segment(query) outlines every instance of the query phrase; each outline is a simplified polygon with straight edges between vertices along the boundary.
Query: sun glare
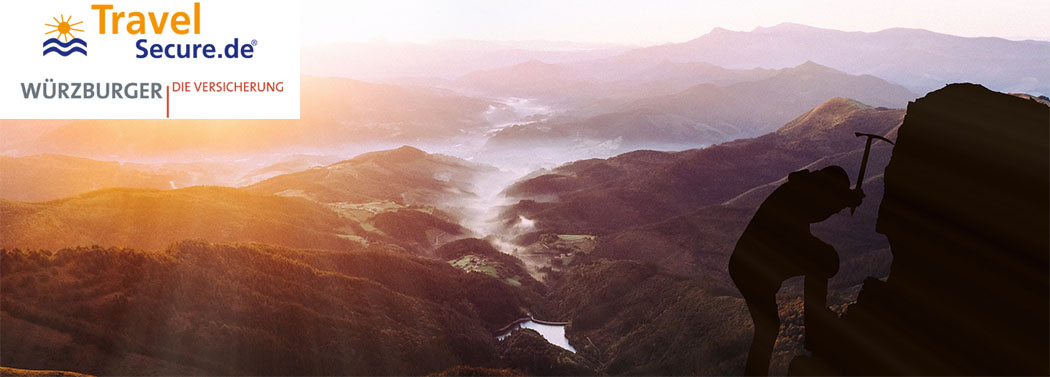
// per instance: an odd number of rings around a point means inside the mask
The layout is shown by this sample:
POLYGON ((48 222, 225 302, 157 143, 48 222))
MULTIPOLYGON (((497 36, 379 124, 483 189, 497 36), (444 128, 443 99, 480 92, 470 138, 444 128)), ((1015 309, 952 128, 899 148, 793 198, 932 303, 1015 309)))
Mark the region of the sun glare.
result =
POLYGON ((82 32, 84 31, 72 27, 78 25, 84 21, 80 21, 76 23, 70 24, 71 16, 67 19, 63 17, 65 16, 61 14, 59 18, 53 18, 58 25, 45 24, 45 26, 56 28, 44 34, 50 34, 56 32, 60 34, 55 38, 64 38, 64 43, 76 37, 72 33, 73 31, 82 32))

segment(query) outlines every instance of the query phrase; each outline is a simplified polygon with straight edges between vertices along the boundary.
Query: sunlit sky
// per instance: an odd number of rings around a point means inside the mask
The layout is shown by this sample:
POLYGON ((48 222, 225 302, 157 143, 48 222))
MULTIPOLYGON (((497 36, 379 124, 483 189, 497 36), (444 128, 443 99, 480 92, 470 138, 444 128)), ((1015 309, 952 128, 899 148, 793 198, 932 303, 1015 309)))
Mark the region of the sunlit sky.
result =
POLYGON ((532 40, 563 41, 644 45, 684 41, 703 35, 715 27, 748 31, 760 26, 771 26, 785 22, 849 31, 875 31, 895 27, 921 28, 943 33, 965 36, 994 36, 1012 39, 1031 39, 1050 40, 1050 0, 991 1, 957 0, 776 1, 716 0, 711 1, 543 0, 481 0, 443 1, 373 0, 319 1, 315 0, 302 3, 303 43, 357 42, 377 40, 423 42, 457 39, 517 41, 532 40))

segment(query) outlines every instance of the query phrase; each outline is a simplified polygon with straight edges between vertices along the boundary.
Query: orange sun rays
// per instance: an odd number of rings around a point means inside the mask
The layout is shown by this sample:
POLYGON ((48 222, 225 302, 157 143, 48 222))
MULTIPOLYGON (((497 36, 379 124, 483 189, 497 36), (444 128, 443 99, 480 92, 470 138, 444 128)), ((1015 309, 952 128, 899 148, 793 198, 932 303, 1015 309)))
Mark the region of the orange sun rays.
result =
POLYGON ((84 21, 80 21, 72 24, 69 23, 72 17, 71 15, 68 19, 61 14, 59 18, 54 18, 56 25, 49 24, 45 24, 45 26, 53 27, 55 29, 45 33, 45 35, 57 32, 59 33, 55 39, 62 38, 67 41, 75 37, 72 32, 74 31, 79 32, 83 32, 83 30, 72 27, 80 24, 84 21))

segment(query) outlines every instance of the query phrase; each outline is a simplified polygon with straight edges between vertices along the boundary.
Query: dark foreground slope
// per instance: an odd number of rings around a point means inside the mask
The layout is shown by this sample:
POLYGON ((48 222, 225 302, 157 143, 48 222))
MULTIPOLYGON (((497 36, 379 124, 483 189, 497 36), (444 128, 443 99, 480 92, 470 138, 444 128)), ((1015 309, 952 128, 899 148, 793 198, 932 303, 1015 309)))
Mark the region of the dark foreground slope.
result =
POLYGON ((1050 108, 1038 102, 991 91, 973 84, 954 84, 930 94, 910 105, 885 175, 885 195, 879 211, 877 230, 887 236, 893 255, 891 272, 886 282, 873 279, 866 281, 857 301, 835 325, 836 333, 814 341, 814 358, 800 357, 792 365, 792 374, 921 375, 1048 375, 1050 366, 1048 265, 1050 249, 1048 241, 1050 186, 1050 108))
POLYGON ((4 367, 0 367, 0 376, 9 377, 92 377, 89 375, 74 372, 51 370, 33 370, 23 369, 4 367))
POLYGON ((550 343, 539 333, 531 329, 517 329, 501 342, 497 347, 501 359, 506 363, 533 376, 571 376, 596 375, 594 365, 582 356, 561 348, 550 343))
MULTIPOLYGON (((611 375, 738 375, 743 373, 744 362, 751 337, 750 320, 744 301, 732 290, 720 287, 706 277, 669 274, 654 266, 631 261, 602 260, 576 264, 551 286, 550 304, 571 323, 567 331, 567 337, 579 353, 598 364, 601 372, 611 375)), ((802 351, 802 334, 801 299, 796 295, 782 295, 779 299, 782 325, 771 362, 773 374, 783 374, 793 356, 802 351)), ((840 312, 850 297, 833 293, 829 299, 832 309, 840 312)))
POLYGON ((516 287, 481 274, 466 274, 444 262, 405 256, 381 251, 337 252, 298 250, 252 244, 211 244, 200 242, 181 242, 162 252, 93 248, 62 249, 57 252, 2 250, 2 359, 5 366, 35 369, 55 369, 97 374, 170 375, 174 374, 331 375, 415 375, 438 371, 457 365, 500 366, 491 331, 527 313, 528 305, 516 287))

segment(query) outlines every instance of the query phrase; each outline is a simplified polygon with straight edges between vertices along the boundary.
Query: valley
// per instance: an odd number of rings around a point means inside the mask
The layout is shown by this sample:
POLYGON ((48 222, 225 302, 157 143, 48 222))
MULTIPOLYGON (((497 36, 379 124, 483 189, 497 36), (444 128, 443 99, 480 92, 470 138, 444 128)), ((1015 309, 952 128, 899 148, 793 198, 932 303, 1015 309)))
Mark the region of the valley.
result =
MULTIPOLYGON (((703 338, 744 345, 746 311, 723 270, 730 246, 768 187, 791 171, 823 163, 855 164, 857 145, 850 134, 855 131, 892 133, 903 115, 900 110, 877 109, 852 100, 832 99, 768 135, 684 152, 639 151, 605 159, 590 159, 516 175, 506 168, 403 146, 268 178, 242 187, 198 186, 165 190, 112 188, 39 203, 4 200, 0 209, 4 272, 4 313, 74 337, 73 344, 107 349, 94 359, 147 358, 147 363, 119 362, 110 368, 75 360, 53 361, 50 367, 92 373, 254 373, 267 369, 327 374, 313 368, 325 364, 345 374, 352 362, 364 374, 425 373, 460 365, 525 368, 498 351, 512 334, 496 330, 524 316, 568 324, 552 326, 527 320, 523 326, 588 364, 589 373, 734 374, 734 368, 692 369, 676 360, 715 360, 728 349, 640 342, 638 331, 690 343, 703 338), (382 337, 434 339, 411 347, 394 340, 384 352, 416 352, 443 344, 455 353, 426 356, 430 363, 366 364, 349 340, 344 351, 308 348, 288 361, 255 364, 264 355, 252 351, 241 359, 219 359, 177 353, 191 344, 166 342, 168 349, 135 342, 146 329, 172 339, 242 344, 246 347, 266 347, 262 339, 293 347, 281 332, 319 320, 328 328, 343 326, 363 342, 388 328, 425 332, 470 326, 469 338, 414 334, 382 337), (264 324, 236 324, 247 333, 222 340, 187 325, 201 322, 219 326, 245 314, 210 310, 200 301, 242 302, 234 297, 258 297, 263 302, 236 304, 228 310, 259 310, 252 305, 265 305, 287 321, 279 328, 264 324), (47 283, 88 285, 46 302, 26 289, 47 283), (166 322, 131 325, 126 321, 146 321, 150 312, 137 305, 160 305, 168 300, 187 307, 160 306, 177 314, 166 322), (419 317, 460 323, 434 322, 424 328, 397 322, 408 308, 422 311, 419 317), (353 323, 380 313, 396 321, 371 331, 353 323), (405 303, 365 296, 364 286, 409 296, 405 303), (672 326, 715 326, 707 336, 683 338, 672 326), (229 289, 195 297, 213 278, 228 284, 248 278, 229 289), (668 353, 659 359, 637 359, 637 346, 668 353), (312 284, 321 284, 312 296, 288 295, 312 284), (168 288, 142 286, 177 279, 186 283, 168 288), (118 312, 122 322, 98 322, 118 312), (67 301, 72 313, 49 305, 67 301), (109 265, 133 263, 127 273, 109 265), (120 338, 111 338, 105 326, 115 326, 120 338), (427 270, 406 270, 405 263, 418 264, 427 270), (339 278, 356 285, 334 288, 339 278), (279 305, 307 305, 299 312, 279 305), (746 181, 733 173, 750 169, 746 181), (361 308, 366 301, 386 306, 361 308), (430 305, 449 308, 438 313, 430 305)), ((874 203, 863 206, 847 222, 823 224, 819 231, 842 247, 844 270, 833 284, 839 306, 849 302, 862 278, 886 274, 885 241, 844 237, 848 229, 874 222, 874 203)), ((790 330, 778 342, 779 370, 802 345, 790 330)), ((800 299, 801 287, 796 281, 785 286, 782 294, 785 305, 800 299)), ((874 167, 868 194, 877 198, 880 171, 874 167)), ((295 341, 329 345, 333 340, 318 334, 295 341)), ((887 149, 878 149, 874 161, 884 160, 887 149)), ((55 346, 39 342, 39 353, 55 346)), ((729 351, 742 358, 743 346, 729 351)), ((31 369, 47 365, 11 364, 31 369)))
MULTIPOLYGON (((811 226, 813 235, 836 248, 841 266, 828 283, 829 310, 843 316, 871 281, 886 281, 895 258, 889 240, 876 230, 895 146, 877 142, 866 155, 862 132, 897 141, 914 101, 954 81, 984 82, 1013 100, 1045 107, 1048 76, 1031 68, 1050 48, 1050 42, 966 38, 909 29, 849 33, 788 23, 746 32, 716 29, 690 41, 637 48, 550 43, 560 48, 526 48, 514 43, 463 41, 431 45, 374 42, 331 51, 304 47, 301 120, 0 120, 0 362, 6 372, 28 374, 33 370, 108 375, 737 375, 743 373, 753 328, 747 304, 726 269, 735 244, 762 203, 793 172, 840 165, 853 182, 865 157, 864 202, 811 226), (1016 72, 980 70, 980 66, 1016 61, 1016 72), (967 58, 941 56, 952 49, 966 52, 967 58), (885 46, 912 40, 903 52, 885 46)), ((770 373, 785 376, 794 357, 806 354, 801 277, 785 280, 776 295, 781 326, 773 348, 770 373)))

